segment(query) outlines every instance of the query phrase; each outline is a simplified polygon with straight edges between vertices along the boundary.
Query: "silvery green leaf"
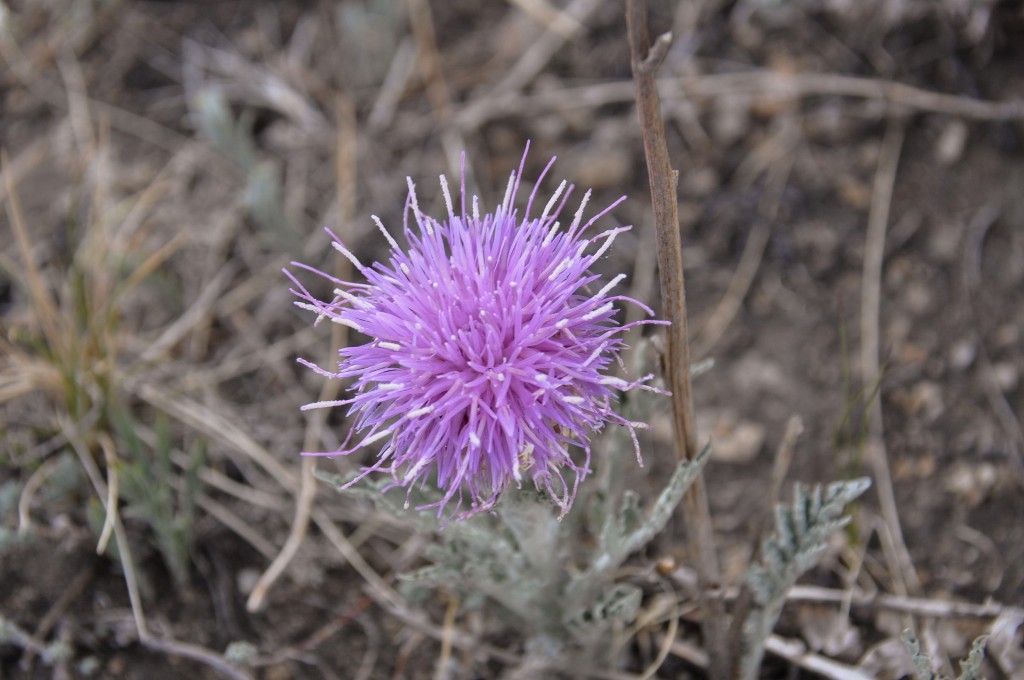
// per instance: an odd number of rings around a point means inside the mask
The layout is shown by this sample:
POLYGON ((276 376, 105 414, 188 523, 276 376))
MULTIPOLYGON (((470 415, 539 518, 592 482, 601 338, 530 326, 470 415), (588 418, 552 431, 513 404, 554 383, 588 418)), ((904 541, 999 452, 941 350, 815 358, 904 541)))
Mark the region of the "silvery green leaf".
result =
POLYGON ((981 666, 985 657, 986 646, 988 641, 988 635, 983 635, 975 639, 968 657, 960 663, 961 672, 957 680, 980 680, 981 666))
POLYGON ((747 583, 753 594, 754 605, 743 623, 743 648, 739 666, 741 680, 752 680, 757 677, 764 650, 764 645, 778 618, 787 593, 801 575, 815 565, 827 549, 827 541, 830 534, 849 521, 841 516, 847 503, 857 497, 869 487, 870 481, 865 479, 830 484, 823 495, 820 486, 809 491, 797 484, 791 506, 780 505, 776 507, 776 534, 765 539, 762 545, 760 562, 752 564, 747 573, 747 583))

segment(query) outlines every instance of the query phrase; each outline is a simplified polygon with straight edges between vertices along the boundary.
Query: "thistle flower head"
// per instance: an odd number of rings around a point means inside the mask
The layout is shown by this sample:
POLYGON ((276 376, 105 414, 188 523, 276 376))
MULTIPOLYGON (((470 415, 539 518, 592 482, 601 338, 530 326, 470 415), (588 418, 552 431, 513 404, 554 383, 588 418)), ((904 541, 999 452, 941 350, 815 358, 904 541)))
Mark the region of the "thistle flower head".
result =
MULTIPOLYGON (((649 315, 654 313, 642 303, 611 291, 625 276, 620 275, 603 285, 590 269, 628 226, 592 233, 592 225, 625 198, 583 222, 588 191, 567 228, 558 221, 573 188, 563 181, 537 216, 532 214, 537 189, 532 190, 521 217, 514 207, 526 154, 517 171, 512 171, 502 203, 491 213, 482 215, 475 195, 467 213, 464 171, 457 211, 444 176, 440 179, 448 214, 440 220, 422 213, 411 179, 403 227, 407 247, 402 249, 377 217, 372 218, 391 247, 387 261, 364 266, 333 232, 333 247, 350 260, 366 282, 345 282, 304 265, 293 263, 328 279, 336 286, 332 300, 319 301, 290 273, 297 305, 365 335, 369 342, 341 349, 336 371, 299 361, 330 378, 353 378, 349 399, 309 404, 305 408, 346 406, 354 420, 349 437, 338 451, 305 454, 343 456, 377 443, 383 444, 375 461, 351 483, 376 470, 391 474, 395 485, 411 489, 416 482, 434 483, 444 496, 431 506, 441 515, 451 501, 461 517, 490 508, 508 484, 520 485, 524 477, 549 495, 565 514, 573 502, 579 482, 589 473, 591 435, 610 421, 629 429, 639 459, 635 428, 645 426, 622 418, 611 408, 619 390, 646 389, 649 375, 631 383, 605 373, 622 348, 621 332, 635 325, 661 321, 617 322, 617 302, 636 304, 649 315)), ((552 158, 538 181, 538 187, 554 162, 552 158)))

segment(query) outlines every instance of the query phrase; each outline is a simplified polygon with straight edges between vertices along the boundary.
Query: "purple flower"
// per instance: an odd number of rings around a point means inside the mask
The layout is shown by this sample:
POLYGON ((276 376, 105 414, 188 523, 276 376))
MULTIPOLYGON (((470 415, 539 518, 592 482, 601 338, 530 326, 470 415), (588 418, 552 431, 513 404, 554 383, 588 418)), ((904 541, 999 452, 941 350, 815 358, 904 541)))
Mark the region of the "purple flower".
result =
MULTIPOLYGON (((403 250, 376 216, 372 218, 391 246, 388 262, 363 266, 332 231, 333 247, 354 263, 366 283, 342 281, 310 267, 292 263, 329 280, 335 287, 333 300, 319 301, 290 272, 298 305, 368 337, 367 343, 341 349, 336 372, 299 360, 326 377, 353 379, 350 399, 309 404, 304 409, 345 406, 356 421, 340 450, 302 455, 344 456, 376 443, 383 443, 376 460, 351 483, 374 471, 388 472, 409 494, 415 482, 434 483, 444 497, 425 508, 436 508, 439 516, 453 499, 457 514, 468 494, 469 506, 458 518, 489 509, 507 486, 528 478, 566 513, 590 465, 590 436, 610 421, 628 428, 640 461, 635 428, 646 425, 625 420, 611 408, 619 390, 648 389, 649 375, 631 383, 605 373, 622 349, 621 332, 637 324, 668 324, 654 319, 625 324, 616 321, 616 302, 630 302, 653 314, 642 302, 610 292, 626 275, 619 275, 603 286, 590 268, 628 227, 617 227, 589 236, 590 227, 626 197, 583 223, 589 190, 566 230, 558 220, 573 188, 563 181, 537 217, 530 216, 537 190, 532 190, 521 218, 514 208, 526 154, 517 171, 512 171, 503 201, 492 214, 482 214, 475 196, 467 213, 464 169, 459 206, 454 205, 444 175, 440 179, 448 216, 439 220, 421 213, 411 178, 402 231, 409 246, 403 250), (571 454, 570 447, 582 448, 582 456, 571 454), (359 443, 348 446, 354 432, 359 443)), ((554 157, 541 174, 538 186, 554 163, 554 157)))

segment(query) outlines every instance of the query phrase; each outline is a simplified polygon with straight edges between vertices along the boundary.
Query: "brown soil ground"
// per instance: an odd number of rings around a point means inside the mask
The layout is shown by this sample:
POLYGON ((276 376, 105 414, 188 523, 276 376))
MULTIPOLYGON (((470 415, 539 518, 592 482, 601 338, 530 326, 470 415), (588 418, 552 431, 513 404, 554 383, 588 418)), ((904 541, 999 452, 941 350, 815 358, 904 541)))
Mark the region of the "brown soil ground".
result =
MULTIPOLYGON (((465 148, 474 186, 493 203, 529 138, 528 178, 558 154, 555 174, 595 190, 594 206, 630 196, 611 218, 639 228, 617 242, 603 273, 627 271, 633 294, 658 305, 647 175, 635 111, 621 2, 574 0, 567 5, 579 21, 556 21, 560 3, 387 0, 326 2, 21 0, 1 4, 0 143, 48 294, 84 330, 132 270, 160 251, 151 276, 118 298, 105 347, 83 355, 88 379, 114 389, 144 445, 158 450, 162 429, 169 429, 171 465, 161 477, 155 460, 140 461, 143 476, 175 490, 167 502, 184 518, 188 461, 202 449, 201 501, 192 511, 184 580, 176 580, 152 529, 152 488, 122 507, 152 633, 219 652, 236 640, 256 645, 256 678, 499 678, 510 666, 499 658, 457 647, 449 674, 436 675, 446 599, 427 602, 432 631, 418 630, 378 605, 323 529, 336 525, 385 580, 415 564, 423 546, 358 503, 321 491, 317 522, 259 613, 247 613, 245 598, 289 534, 307 420, 297 406, 317 398, 322 381, 294 364, 294 356, 323 356, 330 334, 293 310, 280 268, 294 257, 329 270, 335 258, 320 227, 338 228, 365 260, 384 251, 369 214, 399 224, 409 174, 430 211, 442 206, 434 177, 453 173, 465 148)), ((753 529, 767 510, 773 461, 791 416, 802 421, 787 479, 814 483, 861 474, 876 478, 853 526, 806 583, 910 596, 936 603, 1024 603, 1024 5, 1017 0, 707 1, 656 4, 651 26, 676 36, 660 73, 672 161, 680 171, 679 204, 694 351, 716 365, 694 383, 699 423, 716 444, 707 479, 725 581, 735 583, 750 560, 753 529), (887 487, 881 468, 890 476, 903 541, 881 510, 887 487)), ((50 361, 8 211, 0 231, 0 347, 5 355, 0 420, 0 614, 36 639, 0 641, 0 678, 214 678, 211 666, 140 646, 117 555, 95 556, 102 507, 59 424, 81 419, 99 431, 118 431, 106 414, 94 419, 60 379, 19 391, 18 356, 50 361), (65 661, 26 659, 26 648, 59 640, 70 650, 65 661), (26 507, 33 527, 19 535, 18 504, 41 481, 26 507)), ((902 617, 883 607, 792 603, 777 632, 876 677, 900 677, 898 632, 910 622, 945 659, 958 659, 993 617, 902 617)), ((666 406, 642 442, 648 466, 635 484, 651 489, 670 462, 666 406)), ((486 614, 457 616, 456 626, 516 655, 523 649, 486 614)), ((668 558, 687 565, 682 523, 677 520, 636 565, 668 558)), ((986 669, 993 679, 1023 672, 1021 640, 1009 634, 986 669)), ((619 671, 638 674, 656 653, 659 629, 638 635, 619 671)), ((816 677, 770 654, 763 677, 816 677)), ((694 666, 673 653, 656 677, 700 677, 694 666)), ((335 414, 312 445, 334 446, 342 420, 335 414)), ((699 646, 696 627, 684 621, 679 637, 699 646)), ((107 472, 101 446, 89 446, 107 472)))

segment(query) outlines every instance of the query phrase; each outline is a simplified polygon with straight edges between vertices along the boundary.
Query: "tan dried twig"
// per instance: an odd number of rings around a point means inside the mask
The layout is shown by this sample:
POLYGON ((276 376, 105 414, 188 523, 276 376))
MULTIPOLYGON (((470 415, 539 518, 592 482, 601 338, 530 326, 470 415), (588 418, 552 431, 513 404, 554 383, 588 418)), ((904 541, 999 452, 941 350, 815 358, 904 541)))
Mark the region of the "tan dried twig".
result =
MULTIPOLYGON (((652 46, 649 36, 646 0, 629 0, 627 4, 627 22, 632 68, 636 85, 636 98, 650 182, 657 238, 658 263, 663 307, 670 321, 667 374, 667 381, 672 397, 676 452, 677 459, 694 461, 699 453, 690 378, 690 362, 684 278, 680 239, 676 188, 678 177, 669 158, 655 74, 667 51, 672 36, 662 34, 652 46)), ((690 550, 698 565, 699 595, 704 613, 702 628, 710 658, 709 673, 712 680, 725 680, 728 676, 728 658, 724 604, 710 591, 719 587, 719 571, 706 489, 702 475, 698 475, 684 497, 684 513, 690 550)))
POLYGON ((765 646, 767 651, 786 660, 793 665, 830 680, 870 680, 874 677, 854 667, 832 660, 808 650, 806 646, 802 641, 783 638, 777 635, 773 635, 768 638, 765 646))
POLYGON ((449 594, 442 630, 441 648, 439 653, 434 675, 434 680, 444 680, 448 675, 448 665, 450 660, 452 649, 452 636, 455 629, 455 621, 459 606, 459 600, 456 596, 449 594))
MULTIPOLYGON (((769 652, 786 660, 795 666, 811 671, 821 677, 831 680, 871 680, 869 676, 855 668, 832 660, 818 654, 808 651, 802 642, 783 638, 777 635, 771 635, 766 642, 766 648, 769 652)), ((705 651, 683 640, 674 640, 671 646, 672 654, 702 669, 707 669, 708 657, 705 651)))
POLYGON ((1006 398, 995 379, 991 358, 979 332, 978 316, 973 300, 980 288, 982 280, 981 262, 983 245, 990 230, 1001 216, 1002 210, 999 206, 989 204, 977 211, 967 226, 963 259, 961 288, 966 310, 974 321, 972 325, 979 349, 978 355, 985 395, 1000 425, 1009 439, 1018 483, 1024 482, 1024 429, 1018 416, 1006 398))

